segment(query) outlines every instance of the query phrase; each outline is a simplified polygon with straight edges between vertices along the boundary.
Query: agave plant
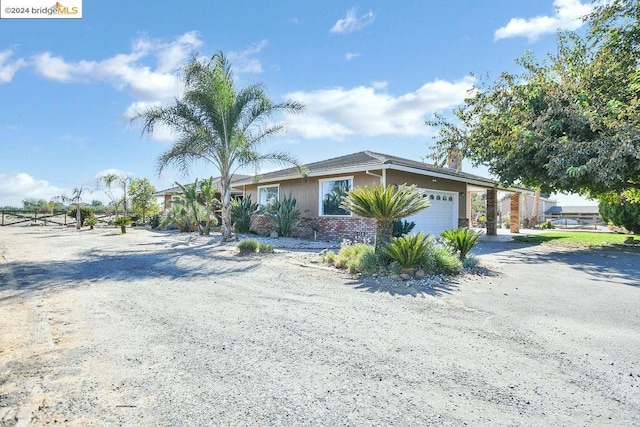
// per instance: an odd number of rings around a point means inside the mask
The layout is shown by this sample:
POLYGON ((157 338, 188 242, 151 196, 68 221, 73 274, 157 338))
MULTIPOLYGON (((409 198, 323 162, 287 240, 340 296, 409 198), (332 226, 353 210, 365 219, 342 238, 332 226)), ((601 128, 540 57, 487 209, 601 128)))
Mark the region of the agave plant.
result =
POLYGON ((458 256, 460 260, 464 260, 473 247, 477 244, 482 234, 481 232, 477 232, 466 228, 461 228, 457 229, 453 229, 445 230, 439 235, 444 243, 452 252, 458 256))

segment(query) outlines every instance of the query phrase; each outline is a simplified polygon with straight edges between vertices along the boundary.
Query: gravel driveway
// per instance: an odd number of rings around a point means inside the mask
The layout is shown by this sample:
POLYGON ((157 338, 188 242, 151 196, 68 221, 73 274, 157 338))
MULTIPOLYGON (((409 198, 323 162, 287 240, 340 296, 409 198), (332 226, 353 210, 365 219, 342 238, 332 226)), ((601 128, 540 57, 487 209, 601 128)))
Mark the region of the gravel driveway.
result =
POLYGON ((238 256, 234 247, 200 236, 132 229, 124 236, 114 229, 87 230, 0 227, 0 425, 53 425, 362 425, 561 425, 640 425, 640 255, 621 251, 573 251, 486 241, 476 250, 489 272, 433 284, 392 285, 354 277, 307 262, 317 257, 312 251, 282 251, 262 256, 238 256))

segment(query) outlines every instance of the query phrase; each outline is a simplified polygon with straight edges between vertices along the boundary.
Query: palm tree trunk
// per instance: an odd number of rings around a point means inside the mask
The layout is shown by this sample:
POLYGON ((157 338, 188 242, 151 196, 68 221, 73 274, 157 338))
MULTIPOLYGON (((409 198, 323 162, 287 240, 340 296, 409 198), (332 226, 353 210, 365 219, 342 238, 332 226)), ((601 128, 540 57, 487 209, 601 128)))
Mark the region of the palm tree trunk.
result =
POLYGON ((76 229, 80 229, 81 227, 81 209, 79 203, 76 207, 76 229))
POLYGON ((380 253, 383 247, 386 246, 392 237, 393 229, 392 220, 380 219, 376 221, 375 236, 375 252, 380 253))
POLYGON ((541 192, 539 187, 537 187, 535 192, 532 210, 530 225, 532 228, 536 226, 538 224, 539 220, 538 214, 541 192))
POLYGON ((221 227, 222 237, 222 241, 227 241, 231 240, 232 230, 231 226, 230 203, 230 191, 229 184, 223 179, 221 179, 222 205, 221 218, 222 222, 221 227))

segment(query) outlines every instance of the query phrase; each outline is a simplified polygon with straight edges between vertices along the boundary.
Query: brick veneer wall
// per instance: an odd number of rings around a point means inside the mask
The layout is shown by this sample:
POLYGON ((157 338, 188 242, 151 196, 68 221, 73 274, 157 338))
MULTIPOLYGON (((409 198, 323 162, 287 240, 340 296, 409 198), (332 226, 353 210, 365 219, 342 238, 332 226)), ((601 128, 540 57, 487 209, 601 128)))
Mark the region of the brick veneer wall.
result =
MULTIPOLYGON (((317 239, 324 240, 335 240, 340 241, 344 239, 356 240, 360 241, 367 239, 373 243, 375 236, 375 222, 370 219, 360 218, 321 217, 310 219, 303 219, 300 225, 296 230, 294 234, 295 237, 306 238, 310 239, 314 237, 314 227, 317 231, 317 239)), ((253 218, 250 229, 262 235, 268 235, 275 230, 275 224, 273 219, 267 216, 258 215, 253 218)))
POLYGON ((486 235, 497 235, 497 189, 487 189, 486 205, 487 212, 486 235))
POLYGON ((344 217, 346 218, 332 217, 319 217, 314 220, 318 228, 318 238, 324 240, 340 240, 345 239, 361 241, 367 239, 371 242, 374 242, 375 234, 375 221, 371 219, 344 217))

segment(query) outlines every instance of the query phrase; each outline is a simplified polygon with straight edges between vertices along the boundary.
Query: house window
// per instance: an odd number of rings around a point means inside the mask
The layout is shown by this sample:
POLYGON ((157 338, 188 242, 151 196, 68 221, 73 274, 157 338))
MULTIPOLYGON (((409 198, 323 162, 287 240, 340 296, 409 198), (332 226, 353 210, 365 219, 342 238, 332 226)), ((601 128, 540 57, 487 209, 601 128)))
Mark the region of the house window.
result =
POLYGON ((279 185, 274 185, 272 186, 262 186, 258 187, 258 201, 260 208, 267 208, 275 202, 279 201, 279 185))
POLYGON ((344 196, 350 191, 353 185, 353 177, 345 177, 343 178, 334 178, 320 181, 320 210, 319 215, 324 216, 351 216, 350 212, 341 208, 342 198, 344 196))

